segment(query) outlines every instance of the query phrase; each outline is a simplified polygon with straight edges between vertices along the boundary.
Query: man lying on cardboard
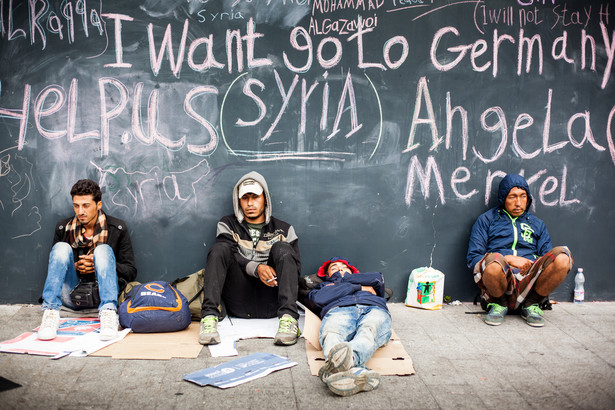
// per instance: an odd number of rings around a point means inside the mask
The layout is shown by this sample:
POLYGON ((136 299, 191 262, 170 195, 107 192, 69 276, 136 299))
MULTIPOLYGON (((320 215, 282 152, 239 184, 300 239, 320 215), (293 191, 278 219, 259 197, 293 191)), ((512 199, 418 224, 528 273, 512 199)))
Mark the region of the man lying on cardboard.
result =
POLYGON ((375 390, 380 385, 380 376, 376 371, 368 369, 365 365, 377 349, 386 344, 391 336, 391 318, 386 305, 384 279, 380 272, 361 273, 345 259, 336 257, 324 262, 317 275, 325 280, 312 289, 308 296, 310 302, 321 310, 320 315, 322 320, 319 337, 319 342, 323 349, 326 364, 319 370, 319 376, 332 392, 341 396, 348 396, 363 391, 375 390))

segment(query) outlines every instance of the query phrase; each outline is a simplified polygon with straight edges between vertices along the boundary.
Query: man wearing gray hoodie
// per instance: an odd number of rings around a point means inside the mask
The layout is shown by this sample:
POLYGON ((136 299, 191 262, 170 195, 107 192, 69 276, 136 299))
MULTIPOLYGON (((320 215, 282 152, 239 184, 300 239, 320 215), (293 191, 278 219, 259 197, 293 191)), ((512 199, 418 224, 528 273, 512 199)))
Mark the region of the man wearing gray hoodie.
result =
POLYGON ((207 255, 204 283, 204 298, 202 306, 199 342, 205 345, 220 343, 217 323, 221 315, 219 307, 223 300, 228 315, 243 318, 279 318, 279 327, 274 339, 276 345, 293 345, 299 336, 297 302, 300 259, 298 245, 298 238, 292 225, 272 217, 271 198, 265 178, 257 172, 250 172, 239 179, 233 190, 234 214, 223 217, 218 224, 216 242, 207 255))

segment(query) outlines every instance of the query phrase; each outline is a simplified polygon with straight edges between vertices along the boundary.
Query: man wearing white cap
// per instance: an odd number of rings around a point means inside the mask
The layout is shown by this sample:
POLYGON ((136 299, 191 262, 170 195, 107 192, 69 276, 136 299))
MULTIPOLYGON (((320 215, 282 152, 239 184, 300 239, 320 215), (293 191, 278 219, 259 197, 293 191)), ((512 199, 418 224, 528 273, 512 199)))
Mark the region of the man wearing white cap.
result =
POLYGON ((298 282, 300 274, 300 259, 298 245, 298 238, 292 225, 271 216, 271 200, 266 181, 258 172, 249 172, 238 181, 233 190, 234 214, 223 217, 218 224, 216 242, 208 253, 205 270, 204 291, 199 342, 204 345, 220 343, 220 337, 216 327, 221 315, 219 307, 223 300, 228 315, 243 318, 279 318, 279 327, 274 339, 276 345, 291 345, 296 343, 299 332, 297 320, 299 316, 297 310, 298 282))

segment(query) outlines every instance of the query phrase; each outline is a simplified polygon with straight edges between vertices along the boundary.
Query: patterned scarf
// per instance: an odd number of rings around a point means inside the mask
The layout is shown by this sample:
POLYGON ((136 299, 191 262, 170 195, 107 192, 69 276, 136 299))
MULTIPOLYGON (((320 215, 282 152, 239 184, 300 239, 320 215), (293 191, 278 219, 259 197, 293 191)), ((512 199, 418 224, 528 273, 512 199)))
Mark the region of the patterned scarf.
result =
POLYGON ((94 227, 94 235, 89 240, 84 237, 85 227, 81 225, 77 217, 76 216, 67 224, 66 229, 67 242, 74 248, 87 248, 87 254, 92 254, 96 246, 100 244, 106 244, 108 235, 106 216, 102 210, 98 214, 98 218, 94 227))

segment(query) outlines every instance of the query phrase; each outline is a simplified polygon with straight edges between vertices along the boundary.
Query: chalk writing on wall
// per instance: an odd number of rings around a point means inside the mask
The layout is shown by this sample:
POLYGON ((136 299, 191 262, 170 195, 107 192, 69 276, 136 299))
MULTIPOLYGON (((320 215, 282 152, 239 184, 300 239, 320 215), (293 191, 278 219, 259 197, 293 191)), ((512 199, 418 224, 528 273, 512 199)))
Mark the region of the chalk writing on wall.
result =
POLYGON ((89 161, 101 180, 114 190, 113 204, 145 212, 148 194, 154 200, 185 201, 196 200, 195 192, 181 193, 178 177, 189 175, 192 183, 207 174, 208 160, 163 173, 156 165, 147 170, 134 166, 130 160, 160 149, 172 156, 216 157, 222 149, 224 158, 256 163, 295 162, 337 163, 354 168, 368 167, 375 163, 407 163, 399 177, 405 188, 400 198, 410 207, 419 195, 426 199, 435 194, 441 204, 451 200, 464 201, 480 194, 488 204, 494 180, 509 170, 510 159, 524 160, 517 173, 532 167, 529 182, 538 189, 537 201, 546 207, 564 207, 581 203, 584 199, 568 190, 579 185, 572 166, 540 167, 549 157, 573 156, 575 151, 592 152, 595 159, 607 156, 615 167, 613 128, 615 105, 607 97, 612 87, 615 36, 609 1, 578 5, 555 1, 486 2, 482 1, 375 0, 187 1, 165 6, 146 1, 141 8, 124 7, 115 2, 71 0, 58 5, 47 0, 37 0, 24 5, 13 1, 2 2, 2 41, 7 47, 56 58, 59 51, 77 52, 87 47, 85 71, 69 69, 81 62, 69 56, 61 71, 47 76, 38 75, 44 64, 21 73, 5 69, 0 80, 0 112, 19 152, 43 139, 51 141, 58 150, 92 148, 97 158, 89 161), (595 89, 598 100, 585 99, 569 104, 570 88, 557 80, 558 75, 595 89), (457 78, 464 74, 476 81, 484 81, 495 90, 484 95, 460 86, 457 78), (542 79, 547 85, 508 98, 505 82, 537 84, 542 79), (378 156, 382 149, 390 153, 391 137, 396 145, 396 155, 378 156), (131 188, 118 182, 122 179, 130 180, 131 188), (530 104, 518 99, 531 98, 530 104))

